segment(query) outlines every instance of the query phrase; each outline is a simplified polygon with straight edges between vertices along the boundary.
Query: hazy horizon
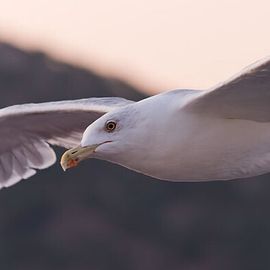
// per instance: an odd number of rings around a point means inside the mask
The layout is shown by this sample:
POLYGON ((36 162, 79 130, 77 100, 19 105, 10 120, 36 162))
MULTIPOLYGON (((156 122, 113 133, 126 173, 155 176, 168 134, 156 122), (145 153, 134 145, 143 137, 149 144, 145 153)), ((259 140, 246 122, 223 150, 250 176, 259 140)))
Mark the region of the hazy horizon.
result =
POLYGON ((59 59, 88 67, 94 68, 99 71, 129 79, 136 84, 146 86, 156 92, 173 88, 192 88, 201 89, 206 88, 226 79, 246 66, 259 59, 268 55, 270 51, 270 40, 268 27, 270 23, 268 13, 270 6, 270 2, 265 0, 252 3, 245 1, 217 1, 209 0, 198 2, 184 0, 178 1, 128 1, 120 0, 109 2, 94 0, 90 1, 60 0, 49 4, 44 0, 35 1, 31 0, 22 1, 1 2, 0 19, 0 39, 28 49, 40 49, 59 59))

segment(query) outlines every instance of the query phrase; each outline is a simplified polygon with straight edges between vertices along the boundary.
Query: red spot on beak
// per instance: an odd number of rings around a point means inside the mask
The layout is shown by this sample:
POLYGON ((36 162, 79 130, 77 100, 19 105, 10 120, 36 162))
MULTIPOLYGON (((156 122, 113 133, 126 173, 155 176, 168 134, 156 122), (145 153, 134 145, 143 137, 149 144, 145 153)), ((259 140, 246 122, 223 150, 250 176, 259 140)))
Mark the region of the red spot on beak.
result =
POLYGON ((70 159, 67 164, 68 168, 72 168, 77 166, 78 164, 78 160, 70 159))

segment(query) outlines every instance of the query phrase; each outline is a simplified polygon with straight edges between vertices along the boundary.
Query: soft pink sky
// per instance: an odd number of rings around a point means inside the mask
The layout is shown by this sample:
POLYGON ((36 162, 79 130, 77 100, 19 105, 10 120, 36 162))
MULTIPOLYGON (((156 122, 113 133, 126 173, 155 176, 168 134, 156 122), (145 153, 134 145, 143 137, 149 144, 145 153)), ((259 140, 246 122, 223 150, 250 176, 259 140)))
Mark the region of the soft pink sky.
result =
POLYGON ((156 92, 173 88, 207 88, 239 71, 243 67, 257 60, 270 54, 270 0, 249 1, 245 0, 166 0, 115 0, 111 1, 99 0, 12 0, 8 1, 0 0, 0 38, 13 42, 25 48, 38 48, 46 51, 55 57, 81 64, 88 67, 95 67, 101 71, 128 78, 139 85, 144 85, 156 92))

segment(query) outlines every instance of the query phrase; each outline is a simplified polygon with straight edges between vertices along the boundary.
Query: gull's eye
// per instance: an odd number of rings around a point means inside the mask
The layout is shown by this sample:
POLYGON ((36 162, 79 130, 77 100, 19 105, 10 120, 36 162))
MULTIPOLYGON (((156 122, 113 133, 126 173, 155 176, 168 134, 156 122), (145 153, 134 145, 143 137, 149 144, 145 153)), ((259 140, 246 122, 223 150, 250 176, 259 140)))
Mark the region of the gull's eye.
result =
POLYGON ((116 122, 111 120, 109 120, 108 122, 107 120, 105 127, 107 132, 111 132, 115 130, 116 126, 116 122))

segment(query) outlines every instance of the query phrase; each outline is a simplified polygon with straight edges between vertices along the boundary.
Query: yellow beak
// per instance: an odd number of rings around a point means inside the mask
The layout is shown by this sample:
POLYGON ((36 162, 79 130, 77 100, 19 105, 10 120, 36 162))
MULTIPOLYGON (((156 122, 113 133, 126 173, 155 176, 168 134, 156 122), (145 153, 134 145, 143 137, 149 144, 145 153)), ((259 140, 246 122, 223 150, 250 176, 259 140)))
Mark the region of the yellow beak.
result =
POLYGON ((95 149, 101 144, 97 144, 93 145, 84 147, 79 146, 66 151, 62 156, 61 159, 60 164, 64 171, 65 171, 70 168, 76 167, 80 162, 81 161, 85 159, 90 157, 95 151, 95 149))

